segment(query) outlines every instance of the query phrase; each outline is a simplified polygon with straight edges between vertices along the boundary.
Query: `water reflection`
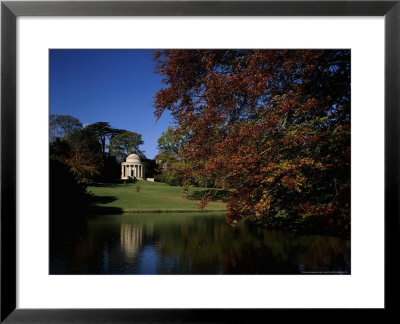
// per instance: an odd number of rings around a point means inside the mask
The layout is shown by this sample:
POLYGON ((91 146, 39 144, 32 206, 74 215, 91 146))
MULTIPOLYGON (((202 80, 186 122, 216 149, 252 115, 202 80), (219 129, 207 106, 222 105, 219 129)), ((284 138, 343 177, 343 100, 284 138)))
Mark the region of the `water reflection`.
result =
POLYGON ((143 230, 142 232, 143 226, 140 224, 121 224, 120 233, 120 243, 122 252, 125 253, 125 258, 131 259, 135 257, 139 250, 142 245, 143 235, 143 230))
POLYGON ((89 219, 84 230, 73 240, 69 240, 68 247, 51 249, 50 273, 55 274, 271 274, 326 273, 350 273, 350 241, 342 238, 316 235, 300 235, 292 233, 265 230, 248 222, 242 222, 235 229, 226 223, 223 214, 196 213, 181 214, 140 214, 100 215, 89 219))

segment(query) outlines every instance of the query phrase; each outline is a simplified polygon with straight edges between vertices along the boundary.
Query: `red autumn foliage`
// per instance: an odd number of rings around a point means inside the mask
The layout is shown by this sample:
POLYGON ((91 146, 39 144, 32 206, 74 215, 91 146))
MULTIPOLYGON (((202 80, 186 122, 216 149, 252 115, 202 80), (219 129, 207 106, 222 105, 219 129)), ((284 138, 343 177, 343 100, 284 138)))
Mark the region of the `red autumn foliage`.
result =
MULTIPOLYGON (((155 116, 159 118, 165 110, 170 110, 177 123, 179 132, 185 136, 185 145, 181 152, 182 159, 189 168, 183 173, 188 177, 200 177, 220 188, 231 188, 232 192, 228 200, 228 222, 237 221, 246 216, 270 227, 286 225, 305 224, 341 231, 349 228, 350 216, 350 51, 346 50, 164 50, 156 52, 155 61, 158 72, 162 75, 165 86, 155 96, 155 116)), ((207 200, 200 202, 203 209, 207 200)))

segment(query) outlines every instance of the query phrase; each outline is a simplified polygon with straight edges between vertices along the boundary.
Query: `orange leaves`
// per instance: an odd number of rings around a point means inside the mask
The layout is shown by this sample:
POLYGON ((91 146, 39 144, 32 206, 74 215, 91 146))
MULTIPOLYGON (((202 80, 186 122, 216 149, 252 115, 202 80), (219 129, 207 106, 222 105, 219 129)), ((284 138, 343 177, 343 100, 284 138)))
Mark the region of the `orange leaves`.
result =
POLYGON ((342 197, 344 209, 349 209, 349 196, 340 194, 350 183, 350 52, 345 50, 167 50, 156 54, 155 60, 160 72, 164 77, 165 88, 156 95, 155 107, 158 118, 165 109, 170 110, 176 121, 178 128, 188 134, 186 143, 181 152, 184 159, 190 162, 190 172, 217 183, 222 183, 234 189, 228 200, 229 214, 227 218, 231 223, 245 217, 251 217, 269 224, 276 215, 285 215, 284 219, 295 222, 300 213, 323 214, 335 215, 344 212, 331 201, 342 197), (337 179, 337 194, 332 182, 332 178, 337 179))
POLYGON ((253 207, 254 208, 253 212, 257 218, 268 215, 268 214, 270 210, 272 201, 272 197, 271 197, 266 194, 265 193, 262 197, 253 207))
POLYGON ((198 208, 198 209, 203 210, 206 206, 210 200, 212 198, 208 195, 204 196, 206 197, 201 198, 198 208))
POLYGON ((294 190, 300 193, 302 192, 302 188, 304 183, 306 179, 307 178, 300 174, 295 174, 297 175, 286 175, 282 177, 281 182, 284 186, 285 186, 290 190, 294 190))

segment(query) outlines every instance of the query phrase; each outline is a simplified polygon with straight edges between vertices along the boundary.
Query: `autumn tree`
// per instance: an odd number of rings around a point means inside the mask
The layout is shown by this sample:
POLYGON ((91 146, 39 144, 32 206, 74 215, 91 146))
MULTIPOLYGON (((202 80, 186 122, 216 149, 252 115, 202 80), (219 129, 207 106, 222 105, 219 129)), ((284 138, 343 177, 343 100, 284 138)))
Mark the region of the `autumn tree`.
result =
POLYGON ((94 179, 100 175, 100 171, 102 167, 102 155, 101 148, 96 137, 82 129, 83 130, 76 130, 72 132, 62 140, 58 139, 51 144, 50 149, 51 154, 59 157, 69 165, 71 169, 76 175, 80 182, 87 182, 94 179))
POLYGON ((96 122, 83 127, 81 122, 74 117, 66 115, 51 115, 50 120, 50 149, 52 157, 60 159, 68 164, 72 171, 80 182, 87 182, 97 180, 110 180, 118 178, 120 173, 119 161, 117 159, 121 159, 121 155, 124 151, 137 149, 138 145, 143 144, 140 135, 124 130, 114 128, 107 122, 96 122), (126 134, 113 141, 112 152, 106 152, 107 143, 117 136, 125 133, 126 134), (126 146, 122 150, 118 151, 122 146, 126 146), (119 148, 115 147, 120 144, 119 148), (133 145, 133 148, 128 148, 133 145))
POLYGON ((92 128, 91 125, 83 128, 81 122, 75 117, 67 115, 51 115, 50 120, 50 134, 58 134, 50 142, 50 154, 52 158, 59 159, 67 164, 75 175, 79 182, 88 182, 93 180, 100 176, 103 170, 104 164, 104 156, 98 134, 93 130, 97 127, 92 128))
POLYGON ((312 230, 337 231, 348 231, 350 222, 350 50, 165 50, 156 52, 155 57, 156 68, 163 77, 164 88, 155 95, 155 114, 158 119, 165 110, 170 110, 180 130, 188 135, 181 157, 190 162, 190 173, 215 182, 216 186, 233 188, 228 204, 228 221, 234 223, 246 217, 270 227, 281 227, 297 229, 303 227, 312 230))

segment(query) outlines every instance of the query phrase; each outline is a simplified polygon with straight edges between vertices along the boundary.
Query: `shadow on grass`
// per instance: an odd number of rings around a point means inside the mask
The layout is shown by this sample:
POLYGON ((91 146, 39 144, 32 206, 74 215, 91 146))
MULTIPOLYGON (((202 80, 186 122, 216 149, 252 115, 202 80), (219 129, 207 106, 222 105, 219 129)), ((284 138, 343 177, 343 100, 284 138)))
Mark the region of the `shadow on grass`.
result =
POLYGON ((122 179, 112 180, 105 182, 95 182, 89 183, 89 186, 96 187, 114 188, 124 184, 129 184, 138 182, 137 181, 136 177, 135 179, 130 179, 124 180, 122 179))
POLYGON ((93 205, 88 208, 88 213, 89 215, 93 215, 116 214, 121 214, 123 213, 123 209, 118 207, 113 207, 99 206, 95 206, 93 205))
POLYGON ((88 208, 88 213, 89 215, 100 214, 119 214, 123 213, 123 209, 118 207, 102 206, 97 205, 99 204, 106 204, 114 202, 118 198, 114 196, 97 196, 93 194, 91 194, 90 201, 88 208))
POLYGON ((209 190, 199 191, 195 191, 187 197, 189 198, 187 199, 195 200, 199 200, 203 198, 208 195, 211 196, 211 201, 226 201, 226 199, 229 195, 231 191, 219 189, 207 189, 209 190))
POLYGON ((113 188, 118 187, 122 184, 123 184, 122 182, 118 183, 101 183, 98 182, 94 183, 90 183, 89 186, 94 187, 98 187, 113 188))
POLYGON ((97 196, 92 194, 91 201, 92 204, 107 204, 112 202, 118 199, 114 196, 97 196))

